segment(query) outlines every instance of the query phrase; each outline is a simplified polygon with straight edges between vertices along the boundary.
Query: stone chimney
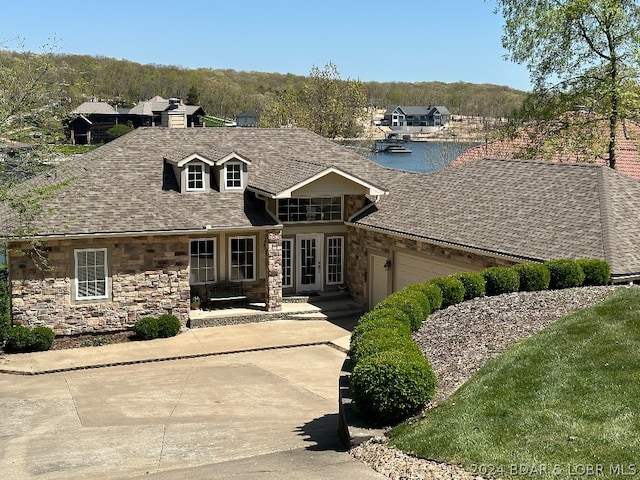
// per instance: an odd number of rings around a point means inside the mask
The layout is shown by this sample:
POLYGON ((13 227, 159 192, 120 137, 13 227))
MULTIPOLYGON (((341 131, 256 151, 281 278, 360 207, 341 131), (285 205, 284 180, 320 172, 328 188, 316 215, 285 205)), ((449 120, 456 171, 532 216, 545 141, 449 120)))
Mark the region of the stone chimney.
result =
POLYGON ((180 98, 169 98, 169 104, 166 110, 162 112, 162 126, 170 128, 187 128, 187 117, 185 108, 180 98))

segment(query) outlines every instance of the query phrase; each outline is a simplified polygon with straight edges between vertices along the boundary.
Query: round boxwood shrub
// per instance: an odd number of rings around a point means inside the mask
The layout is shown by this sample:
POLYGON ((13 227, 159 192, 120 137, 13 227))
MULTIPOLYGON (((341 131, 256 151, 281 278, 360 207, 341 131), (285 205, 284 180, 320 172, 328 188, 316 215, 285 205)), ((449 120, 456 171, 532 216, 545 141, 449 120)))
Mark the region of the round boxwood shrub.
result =
POLYGON ((180 332, 181 326, 180 320, 174 315, 170 314, 164 314, 159 317, 157 321, 158 327, 158 336, 162 338, 166 338, 175 336, 180 332))
POLYGON ((549 289, 550 279, 550 272, 546 265, 539 263, 520 263, 510 267, 518 273, 519 279, 519 291, 540 291, 549 289))
POLYGON ((463 283, 454 277, 449 276, 447 277, 440 277, 434 278, 429 281, 431 284, 435 285, 441 290, 442 298, 442 303, 441 308, 443 308, 460 303, 464 300, 464 295, 465 291, 463 283))
POLYGON ((480 272, 486 282, 486 295, 493 296, 506 293, 517 292, 519 289, 519 276, 517 271, 510 267, 489 267, 480 272))
POLYGON ((411 335, 411 330, 408 316, 403 312, 394 308, 385 308, 387 309, 372 310, 364 314, 359 320, 351 334, 351 343, 357 340, 359 336, 365 333, 378 328, 395 328, 402 334, 411 335))
POLYGON ((576 262, 582 269, 585 275, 585 278, 582 285, 587 286, 599 286, 608 285, 611 280, 610 267, 608 263, 599 259, 577 259, 576 262))
POLYGON ((425 282, 413 285, 413 287, 419 289, 428 299, 430 303, 432 312, 441 309, 443 301, 442 292, 440 288, 436 285, 432 283, 428 282, 425 282))
POLYGON ((485 295, 486 287, 486 282, 484 278, 480 273, 474 272, 460 272, 451 276, 461 281, 464 287, 464 300, 466 301, 477 297, 481 297, 485 295))
POLYGON ((374 310, 378 310, 390 308, 398 309, 405 313, 408 317, 410 326, 413 331, 419 329, 423 322, 430 313, 430 312, 425 313, 425 302, 421 300, 417 294, 401 290, 390 295, 380 302, 374 307, 374 310))
POLYGON ((30 350, 32 343, 32 334, 31 329, 21 325, 17 325, 8 329, 6 336, 4 347, 5 351, 13 353, 18 352, 25 352, 30 350))
POLYGON ((350 358, 355 365, 370 355, 385 351, 392 350, 415 351, 413 352, 421 353, 420 349, 412 339, 411 335, 396 328, 383 327, 379 327, 360 334, 356 339, 351 341, 349 353, 350 358))
POLYGON ((147 316, 140 319, 134 324, 134 331, 135 335, 138 339, 145 340, 149 340, 157 338, 159 333, 158 317, 147 316))
POLYGON ((392 425, 396 424, 419 412, 433 397, 435 393, 436 378, 429 362, 422 354, 414 351, 388 350, 365 358, 355 366, 350 378, 350 389, 352 397, 359 412, 368 423, 375 426, 392 425))
POLYGON ((432 310, 430 299, 425 295, 421 288, 420 288, 415 285, 410 285, 410 286, 403 288, 400 292, 413 298, 419 303, 422 310, 423 320, 427 318, 431 314, 432 310))
POLYGON ((585 279, 585 273, 575 259, 553 259, 545 262, 544 263, 550 271, 550 289, 563 289, 581 286, 585 279))
POLYGON ((50 349, 54 341, 55 335, 52 329, 48 327, 42 326, 35 326, 31 331, 31 342, 30 349, 36 351, 45 351, 50 349))

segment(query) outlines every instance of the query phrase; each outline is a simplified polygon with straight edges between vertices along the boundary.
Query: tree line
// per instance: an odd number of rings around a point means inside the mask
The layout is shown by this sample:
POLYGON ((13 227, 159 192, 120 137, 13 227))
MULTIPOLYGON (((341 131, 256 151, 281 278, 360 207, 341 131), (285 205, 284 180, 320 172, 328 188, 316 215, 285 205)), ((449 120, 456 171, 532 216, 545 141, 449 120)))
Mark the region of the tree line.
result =
MULTIPOLYGON (((71 110, 83 102, 94 99, 124 106, 130 106, 158 95, 167 98, 175 96, 189 103, 201 105, 207 113, 216 117, 231 118, 244 111, 263 111, 272 103, 288 93, 305 88, 314 72, 323 72, 316 66, 310 65, 310 76, 276 73, 254 72, 204 68, 192 69, 169 65, 143 64, 99 56, 59 54, 44 52, 37 55, 43 56, 50 65, 44 79, 50 86, 50 93, 61 113, 71 110)), ((363 86, 364 102, 368 107, 383 108, 394 105, 445 105, 453 114, 495 117, 508 117, 523 103, 526 93, 504 86, 484 84, 430 82, 426 81, 417 83, 391 82, 358 82, 363 86)), ((0 64, 6 71, 13 71, 33 60, 35 54, 20 51, 4 50, 0 52, 0 64)), ((339 66, 330 65, 336 74, 339 66)))

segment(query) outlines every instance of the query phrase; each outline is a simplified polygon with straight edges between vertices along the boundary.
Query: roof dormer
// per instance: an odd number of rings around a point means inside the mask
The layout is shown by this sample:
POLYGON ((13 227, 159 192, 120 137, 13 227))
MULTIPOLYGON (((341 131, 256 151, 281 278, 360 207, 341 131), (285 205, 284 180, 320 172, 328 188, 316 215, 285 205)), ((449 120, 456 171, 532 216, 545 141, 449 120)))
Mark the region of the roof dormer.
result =
POLYGON ((169 165, 178 184, 178 190, 182 193, 204 193, 218 188, 220 192, 244 192, 248 182, 248 167, 251 163, 249 160, 234 152, 229 153, 214 160, 214 155, 203 155, 199 153, 188 153, 181 152, 169 157, 165 157, 166 165, 169 165))
POLYGON ((244 192, 248 182, 248 166, 252 163, 235 152, 232 152, 217 160, 216 161, 216 179, 221 192, 244 192))
POLYGON ((204 193, 212 190, 212 172, 216 162, 198 153, 193 153, 186 156, 179 155, 178 157, 169 158, 165 157, 165 159, 172 167, 174 175, 178 182, 180 193, 204 193))

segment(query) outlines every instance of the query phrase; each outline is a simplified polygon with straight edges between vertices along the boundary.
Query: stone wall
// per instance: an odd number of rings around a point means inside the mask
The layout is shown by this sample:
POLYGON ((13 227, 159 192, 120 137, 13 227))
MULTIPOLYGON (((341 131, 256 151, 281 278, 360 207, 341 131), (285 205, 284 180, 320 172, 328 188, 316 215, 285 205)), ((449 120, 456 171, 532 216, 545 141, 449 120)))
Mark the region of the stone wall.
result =
POLYGON ((266 297, 265 302, 267 311, 272 312, 280 311, 282 307, 282 230, 272 230, 267 233, 265 240, 266 244, 265 248, 266 252, 265 258, 267 263, 266 268, 266 297))
POLYGON ((48 242, 44 251, 51 270, 38 268, 29 255, 22 255, 16 250, 10 251, 10 267, 13 317, 14 323, 30 326, 45 325, 51 327, 59 335, 115 331, 131 328, 137 320, 145 316, 172 313, 184 324, 188 321, 190 302, 189 275, 189 238, 185 236, 142 236, 138 237, 105 239, 61 240, 48 242), (74 279, 74 248, 107 248, 109 279, 109 299, 94 301, 77 301, 72 298, 72 290, 74 279))
POLYGON ((348 289, 353 299, 366 305, 367 297, 367 283, 369 256, 370 252, 392 258, 394 252, 400 251, 405 252, 412 252, 430 255, 440 262, 471 265, 479 269, 496 266, 510 266, 517 262, 441 246, 426 242, 353 226, 348 226, 347 238, 346 279, 348 289))

